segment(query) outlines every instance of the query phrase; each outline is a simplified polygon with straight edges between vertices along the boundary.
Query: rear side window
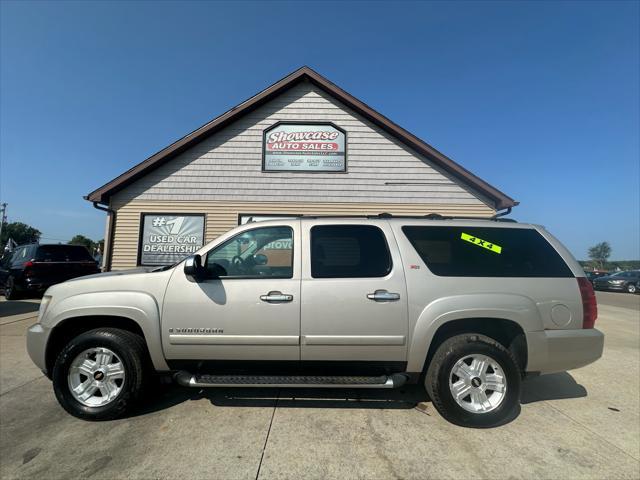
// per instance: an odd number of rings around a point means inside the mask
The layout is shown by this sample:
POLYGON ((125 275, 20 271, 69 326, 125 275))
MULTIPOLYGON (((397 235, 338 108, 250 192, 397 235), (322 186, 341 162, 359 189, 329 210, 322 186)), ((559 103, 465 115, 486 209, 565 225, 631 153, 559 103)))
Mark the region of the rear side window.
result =
POLYGON ((16 263, 20 261, 24 261, 26 257, 27 251, 27 247, 19 247, 14 251, 13 256, 11 261, 12 263, 16 263))
POLYGON ((47 262, 57 262, 80 261, 94 261, 89 252, 84 246, 64 245, 44 245, 38 247, 35 258, 36 261, 47 262))
POLYGON ((311 273, 313 278, 357 278, 386 276, 391 270, 392 264, 389 249, 384 234, 378 227, 367 225, 332 225, 330 226, 316 226, 311 228, 311 273))
POLYGON ((477 227, 440 227, 404 226, 402 230, 420 256, 434 274, 442 276, 479 277, 573 277, 572 273, 564 261, 551 245, 536 231, 532 229, 477 227))

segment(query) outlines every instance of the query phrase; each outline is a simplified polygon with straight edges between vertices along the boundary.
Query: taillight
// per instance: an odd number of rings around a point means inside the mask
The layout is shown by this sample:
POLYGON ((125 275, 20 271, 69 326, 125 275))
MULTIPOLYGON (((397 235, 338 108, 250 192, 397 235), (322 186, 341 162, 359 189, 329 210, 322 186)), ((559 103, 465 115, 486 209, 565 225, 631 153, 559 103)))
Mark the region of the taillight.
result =
POLYGON ((591 283, 586 277, 579 277, 577 278, 579 289, 581 294, 583 310, 583 329, 590 329, 594 327, 597 316, 597 304, 595 294, 591 283))
POLYGON ((23 264, 24 270, 24 275, 28 277, 32 275, 33 271, 32 273, 31 269, 34 265, 35 264, 31 261, 28 261, 23 264))

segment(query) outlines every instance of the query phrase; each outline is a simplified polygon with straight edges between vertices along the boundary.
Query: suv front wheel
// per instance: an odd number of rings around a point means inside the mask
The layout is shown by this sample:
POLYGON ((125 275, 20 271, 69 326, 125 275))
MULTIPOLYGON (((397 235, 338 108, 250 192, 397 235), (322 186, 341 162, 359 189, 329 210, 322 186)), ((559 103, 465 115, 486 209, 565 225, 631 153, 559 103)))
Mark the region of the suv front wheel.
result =
POLYGON ((65 410, 76 417, 88 420, 107 420, 116 418, 128 411, 140 396, 144 382, 145 365, 147 356, 144 340, 140 336, 128 331, 112 328, 100 328, 83 333, 69 342, 57 357, 52 374, 53 387, 58 401, 65 410))
POLYGON ((483 335, 470 333, 458 335, 448 339, 439 346, 430 363, 425 378, 425 387, 435 407, 444 418, 453 423, 461 426, 481 428, 493 427, 505 423, 513 418, 519 407, 521 378, 517 362, 504 346, 492 339, 483 335))

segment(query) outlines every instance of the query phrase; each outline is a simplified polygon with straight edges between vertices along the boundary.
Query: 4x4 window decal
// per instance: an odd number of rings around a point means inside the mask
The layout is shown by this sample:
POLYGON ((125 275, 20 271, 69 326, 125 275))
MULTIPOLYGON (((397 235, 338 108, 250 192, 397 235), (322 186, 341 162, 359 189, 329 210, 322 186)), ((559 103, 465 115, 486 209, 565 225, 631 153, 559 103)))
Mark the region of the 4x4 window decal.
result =
POLYGON ((461 235, 461 239, 468 242, 476 245, 491 251, 495 253, 500 254, 502 250, 502 247, 491 242, 484 240, 472 235, 462 232, 461 235))

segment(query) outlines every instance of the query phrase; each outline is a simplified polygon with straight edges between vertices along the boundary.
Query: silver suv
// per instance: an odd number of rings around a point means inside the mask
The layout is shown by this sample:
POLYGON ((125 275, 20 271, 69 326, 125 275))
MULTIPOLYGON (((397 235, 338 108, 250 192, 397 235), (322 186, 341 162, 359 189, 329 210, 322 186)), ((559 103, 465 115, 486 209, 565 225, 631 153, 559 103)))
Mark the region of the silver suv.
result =
POLYGON ((447 419, 459 425, 481 427, 497 425, 509 419, 519 404, 521 378, 526 373, 549 373, 582 367, 601 357, 604 335, 594 328, 597 308, 592 286, 571 254, 542 227, 492 219, 394 217, 383 215, 367 217, 300 217, 246 224, 223 235, 175 266, 107 273, 76 279, 51 287, 43 298, 37 323, 28 330, 27 345, 31 358, 52 381, 55 394, 63 408, 80 419, 101 420, 121 416, 143 397, 144 388, 153 373, 168 374, 185 387, 286 387, 393 388, 422 381, 437 410, 447 419))

